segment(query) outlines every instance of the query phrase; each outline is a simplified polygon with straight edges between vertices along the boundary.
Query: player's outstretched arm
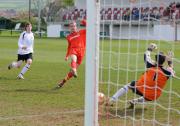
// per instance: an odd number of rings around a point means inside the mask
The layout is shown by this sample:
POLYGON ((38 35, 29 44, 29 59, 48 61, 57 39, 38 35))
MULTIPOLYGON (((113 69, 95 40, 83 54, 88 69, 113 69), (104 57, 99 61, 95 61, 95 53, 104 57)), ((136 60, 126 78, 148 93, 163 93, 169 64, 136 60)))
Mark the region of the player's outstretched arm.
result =
POLYGON ((68 56, 66 56, 65 59, 66 62, 68 60, 68 56))
POLYGON ((84 19, 82 20, 81 20, 80 24, 84 26, 86 26, 86 20, 84 19))
POLYGON ((24 45, 23 40, 23 34, 25 33, 21 33, 21 34, 18 41, 18 47, 22 49, 23 49, 24 45))
POLYGON ((174 77, 175 76, 175 72, 173 68, 173 60, 172 60, 174 56, 174 53, 172 51, 168 51, 168 53, 166 57, 166 60, 168 65, 167 70, 172 73, 170 74, 174 77))
POLYGON ((66 51, 65 61, 67 61, 69 56, 70 50, 70 46, 68 44, 67 53, 66 51))
POLYGON ((166 57, 168 64, 168 66, 173 68, 173 64, 172 60, 174 56, 174 53, 172 51, 168 51, 168 53, 166 57))

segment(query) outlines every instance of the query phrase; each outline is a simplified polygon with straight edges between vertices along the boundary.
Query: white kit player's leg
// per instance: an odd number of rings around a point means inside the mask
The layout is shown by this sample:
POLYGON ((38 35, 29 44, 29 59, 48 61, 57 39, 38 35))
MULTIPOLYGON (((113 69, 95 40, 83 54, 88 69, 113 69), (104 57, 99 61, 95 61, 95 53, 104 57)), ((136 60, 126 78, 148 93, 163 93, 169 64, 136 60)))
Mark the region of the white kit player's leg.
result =
POLYGON ((20 79, 24 79, 23 75, 27 72, 27 69, 28 71, 32 62, 32 59, 28 59, 26 64, 21 71, 17 78, 20 79))
POLYGON ((17 61, 13 61, 10 65, 9 63, 8 68, 9 70, 13 68, 19 68, 21 66, 22 62, 22 60, 19 61, 15 62, 17 61))
POLYGON ((121 96, 128 92, 129 86, 129 84, 126 85, 121 88, 111 97, 110 101, 115 101, 121 96))
POLYGON ((122 88, 121 88, 108 100, 106 104, 107 105, 113 106, 114 104, 118 99, 120 97, 123 95, 128 92, 129 88, 129 84, 124 85, 122 88))

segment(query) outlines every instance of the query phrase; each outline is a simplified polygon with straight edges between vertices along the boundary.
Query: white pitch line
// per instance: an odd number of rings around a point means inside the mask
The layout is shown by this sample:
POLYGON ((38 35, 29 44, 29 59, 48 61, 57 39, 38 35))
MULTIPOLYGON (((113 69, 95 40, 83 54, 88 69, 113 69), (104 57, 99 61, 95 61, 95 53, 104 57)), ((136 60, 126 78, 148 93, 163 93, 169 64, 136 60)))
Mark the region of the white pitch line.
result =
POLYGON ((73 114, 77 113, 81 113, 85 111, 83 110, 74 110, 76 111, 72 111, 60 112, 52 112, 46 113, 35 115, 25 115, 19 116, 5 117, 0 117, 0 121, 5 120, 21 119, 26 118, 40 117, 48 115, 59 115, 68 114, 72 114, 73 112, 73 114))

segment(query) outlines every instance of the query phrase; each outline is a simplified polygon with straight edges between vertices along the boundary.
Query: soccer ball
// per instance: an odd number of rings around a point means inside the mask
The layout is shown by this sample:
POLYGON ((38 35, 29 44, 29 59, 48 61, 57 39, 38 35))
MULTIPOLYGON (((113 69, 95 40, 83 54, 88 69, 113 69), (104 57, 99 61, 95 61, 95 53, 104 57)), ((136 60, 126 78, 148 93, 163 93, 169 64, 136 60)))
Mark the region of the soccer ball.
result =
POLYGON ((105 100, 105 95, 101 92, 99 92, 98 95, 98 105, 100 105, 104 104, 105 100))

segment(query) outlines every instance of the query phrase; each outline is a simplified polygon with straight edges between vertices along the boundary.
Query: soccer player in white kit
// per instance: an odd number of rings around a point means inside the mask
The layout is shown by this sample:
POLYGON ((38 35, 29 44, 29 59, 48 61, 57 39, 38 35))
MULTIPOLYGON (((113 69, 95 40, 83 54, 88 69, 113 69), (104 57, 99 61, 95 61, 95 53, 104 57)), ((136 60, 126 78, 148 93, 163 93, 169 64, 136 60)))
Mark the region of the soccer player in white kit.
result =
POLYGON ((25 31, 22 32, 19 38, 18 45, 18 51, 17 53, 18 57, 17 61, 13 61, 8 67, 9 70, 13 68, 20 68, 20 67, 22 64, 24 60, 26 63, 17 77, 19 79, 24 79, 23 75, 25 74, 30 67, 30 66, 32 63, 33 55, 32 57, 33 52, 34 42, 34 36, 31 30, 32 30, 32 26, 31 23, 26 23, 25 26, 25 31))

